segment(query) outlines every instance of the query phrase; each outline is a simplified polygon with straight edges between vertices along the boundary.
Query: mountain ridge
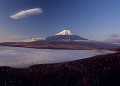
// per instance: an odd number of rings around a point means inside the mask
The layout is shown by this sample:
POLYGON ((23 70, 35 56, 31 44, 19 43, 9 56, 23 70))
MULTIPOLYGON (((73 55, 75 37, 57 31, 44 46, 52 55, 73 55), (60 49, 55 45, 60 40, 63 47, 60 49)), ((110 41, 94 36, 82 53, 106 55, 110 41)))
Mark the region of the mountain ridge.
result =
POLYGON ((86 39, 76 35, 52 35, 54 36, 50 36, 44 39, 48 40, 88 40, 86 39))
POLYGON ((43 49, 68 49, 81 50, 96 49, 105 49, 110 50, 114 48, 119 48, 119 45, 112 44, 100 42, 94 41, 89 40, 76 35, 71 35, 71 32, 68 30, 64 30, 61 32, 59 33, 63 33, 62 34, 50 36, 43 39, 43 38, 39 40, 32 39, 36 41, 30 41, 30 43, 28 39, 28 42, 8 43, 10 42, 6 43, 0 43, 1 46, 5 46, 20 47, 32 48, 43 49), (70 35, 65 35, 65 34, 69 34, 70 35), (64 32, 64 36, 63 34, 64 32))
POLYGON ((52 36, 47 37, 44 39, 49 40, 64 40, 62 41, 67 40, 89 40, 84 38, 83 38, 77 35, 73 35, 70 31, 71 30, 64 30, 59 33, 52 36))

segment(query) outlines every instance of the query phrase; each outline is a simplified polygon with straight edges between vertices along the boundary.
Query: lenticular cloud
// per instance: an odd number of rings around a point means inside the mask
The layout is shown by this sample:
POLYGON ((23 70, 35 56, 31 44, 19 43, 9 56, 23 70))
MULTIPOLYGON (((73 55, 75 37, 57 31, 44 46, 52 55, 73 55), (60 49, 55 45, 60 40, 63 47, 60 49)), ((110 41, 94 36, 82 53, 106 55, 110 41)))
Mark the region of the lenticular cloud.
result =
POLYGON ((30 15, 36 14, 40 14, 44 12, 43 11, 42 8, 34 8, 32 9, 24 10, 14 14, 10 16, 10 18, 15 19, 20 19, 26 17, 30 15))

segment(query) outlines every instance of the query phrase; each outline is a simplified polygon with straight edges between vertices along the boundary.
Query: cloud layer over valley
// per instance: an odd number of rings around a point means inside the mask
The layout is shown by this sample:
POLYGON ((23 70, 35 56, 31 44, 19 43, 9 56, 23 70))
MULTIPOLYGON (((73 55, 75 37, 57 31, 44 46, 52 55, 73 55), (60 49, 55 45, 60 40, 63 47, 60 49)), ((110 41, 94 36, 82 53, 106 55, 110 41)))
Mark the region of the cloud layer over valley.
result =
POLYGON ((52 49, 53 50, 49 49, 39 49, 27 48, 11 47, 0 47, 0 66, 24 66, 36 64, 52 63, 54 63, 68 61, 76 60, 89 57, 96 55, 108 53, 113 52, 111 51, 105 51, 89 50, 58 50, 54 49, 56 50, 52 49))

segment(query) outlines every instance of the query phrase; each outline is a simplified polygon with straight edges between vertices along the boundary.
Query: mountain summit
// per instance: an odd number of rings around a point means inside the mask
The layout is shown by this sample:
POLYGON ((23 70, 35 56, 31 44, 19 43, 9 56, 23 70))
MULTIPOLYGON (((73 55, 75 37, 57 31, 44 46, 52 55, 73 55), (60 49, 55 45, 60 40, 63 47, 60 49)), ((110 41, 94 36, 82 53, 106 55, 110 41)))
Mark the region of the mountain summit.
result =
POLYGON ((52 36, 50 36, 44 39, 49 40, 58 40, 56 41, 61 40, 88 40, 86 39, 76 35, 71 35, 73 34, 69 31, 71 30, 64 30, 59 33, 52 36))
POLYGON ((73 34, 69 31, 71 30, 64 30, 59 33, 54 35, 71 35, 73 34))

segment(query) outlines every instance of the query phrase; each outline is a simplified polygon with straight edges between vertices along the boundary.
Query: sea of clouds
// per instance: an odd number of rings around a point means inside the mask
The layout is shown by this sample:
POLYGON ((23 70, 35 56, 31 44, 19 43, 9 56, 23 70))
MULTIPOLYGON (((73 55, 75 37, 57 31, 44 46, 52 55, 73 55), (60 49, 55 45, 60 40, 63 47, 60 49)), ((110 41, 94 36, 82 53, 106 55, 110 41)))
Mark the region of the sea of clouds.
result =
POLYGON ((39 49, 27 48, 11 47, 0 47, 0 66, 5 66, 20 67, 27 67, 34 64, 40 64, 51 63, 55 63, 69 61, 81 59, 86 58, 97 55, 101 54, 112 53, 113 53, 112 51, 100 50, 66 50, 50 49, 39 49))

